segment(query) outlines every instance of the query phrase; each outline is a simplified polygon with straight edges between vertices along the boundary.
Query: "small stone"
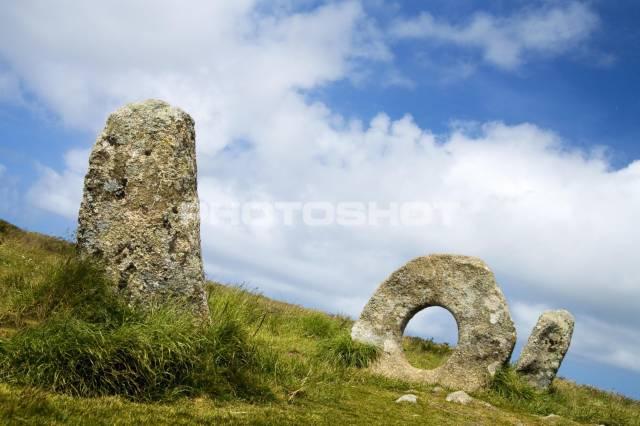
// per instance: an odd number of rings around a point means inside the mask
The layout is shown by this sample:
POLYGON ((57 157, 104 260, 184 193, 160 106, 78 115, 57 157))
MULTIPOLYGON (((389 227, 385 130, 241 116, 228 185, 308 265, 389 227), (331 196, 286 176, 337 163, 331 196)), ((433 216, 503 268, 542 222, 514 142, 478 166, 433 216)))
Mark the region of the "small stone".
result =
POLYGON ((558 421, 562 419, 562 417, 558 415, 554 414, 550 414, 548 415, 543 417, 542 419, 546 421, 558 421))
POLYGON ((80 253, 101 259, 119 291, 135 305, 147 306, 160 302, 184 300, 198 313, 206 315, 208 311, 201 254, 199 202, 197 188, 194 121, 187 113, 160 100, 148 100, 140 103, 128 104, 111 114, 90 155, 88 172, 85 178, 83 199, 79 213, 78 246, 80 253))
POLYGON ((567 310, 557 310, 544 312, 538 320, 515 366, 516 371, 532 386, 541 390, 548 389, 556 375, 559 368, 569 347, 574 327, 574 318, 567 310))
POLYGON ((444 389, 443 388, 439 386, 435 386, 432 390, 433 393, 440 393, 444 391, 444 389))
POLYGON ((395 402, 398 403, 407 403, 416 404, 417 402, 417 396, 413 394, 405 394, 398 398, 395 402))
POLYGON ((457 391, 447 395, 446 400, 448 402, 452 402, 461 404, 466 405, 474 401, 474 399, 465 392, 463 391, 457 391))

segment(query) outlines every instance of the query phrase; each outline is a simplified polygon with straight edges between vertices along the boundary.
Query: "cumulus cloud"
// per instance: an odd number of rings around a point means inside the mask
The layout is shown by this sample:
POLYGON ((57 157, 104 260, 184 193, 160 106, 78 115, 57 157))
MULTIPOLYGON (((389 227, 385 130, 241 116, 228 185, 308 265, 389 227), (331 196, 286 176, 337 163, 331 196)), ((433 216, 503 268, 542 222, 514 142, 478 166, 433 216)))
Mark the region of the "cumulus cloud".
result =
POLYGON ((67 124, 93 130, 101 124, 106 113, 116 108, 125 99, 137 99, 154 96, 188 107, 201 128, 213 136, 202 148, 207 151, 221 148, 246 127, 264 118, 263 110, 283 101, 292 90, 314 88, 344 77, 365 59, 388 60, 391 55, 358 2, 350 1, 325 5, 306 11, 289 10, 288 2, 276 2, 272 9, 264 3, 251 0, 232 1, 196 1, 187 6, 168 0, 155 2, 152 9, 144 1, 117 1, 113 3, 92 5, 66 0, 54 8, 39 2, 23 2, 5 5, 0 20, 0 54, 47 106, 59 112, 67 124), (245 111, 230 117, 227 110, 245 111))
POLYGON ((75 219, 78 213, 82 194, 82 187, 88 163, 89 150, 78 149, 69 151, 65 155, 65 170, 60 173, 53 169, 42 165, 38 167, 40 176, 26 194, 27 200, 31 205, 52 213, 71 219, 75 219))
POLYGON ((532 55, 555 56, 569 51, 580 45, 598 28, 599 18, 586 3, 573 1, 559 4, 550 2, 538 8, 530 8, 507 17, 497 16, 486 13, 477 13, 469 20, 463 23, 457 24, 438 19, 426 11, 415 17, 395 20, 390 29, 391 35, 398 39, 422 39, 481 50, 484 61, 504 69, 514 69, 526 62, 528 57, 532 55))
POLYGON ((17 76, 12 73, 0 69, 0 101, 20 103, 22 102, 22 98, 19 85, 19 80, 17 76))
MULTIPOLYGON (((349 119, 333 111, 330 105, 310 101, 306 91, 352 77, 372 63, 389 61, 392 55, 374 24, 357 1, 297 9, 285 0, 272 9, 251 1, 192 3, 187 9, 172 1, 148 8, 143 1, 101 4, 28 2, 7 3, 0 17, 0 54, 38 99, 71 126, 98 132, 108 112, 125 102, 153 97, 166 99, 192 113, 197 123, 203 246, 208 276, 225 281, 246 282, 274 296, 356 316, 381 280, 412 257, 435 252, 452 252, 480 256, 494 269, 505 292, 515 301, 568 307, 581 318, 592 318, 602 324, 590 332, 597 337, 623 324, 634 333, 640 329, 635 306, 640 297, 634 242, 640 239, 636 219, 640 206, 640 161, 615 171, 602 153, 572 149, 555 132, 527 123, 512 125, 499 122, 455 126, 443 135, 418 126, 410 115, 393 119, 383 112, 369 120, 349 119), (421 202, 430 205, 430 222, 422 226, 305 226, 301 224, 228 225, 215 220, 214 205, 253 202, 375 202, 382 209, 394 202, 421 202)), ((571 3, 502 20, 476 17, 465 31, 484 25, 483 44, 488 60, 507 68, 521 63, 529 52, 557 53, 582 40, 596 21, 587 6, 571 3), (501 49, 504 38, 517 45, 501 49), (538 26, 558 21, 550 31, 538 26)), ((89 146, 67 153, 64 171, 45 168, 27 196, 32 204, 72 219, 77 215, 89 146)), ((622 352, 603 352, 603 361, 630 368, 628 353, 638 353, 636 346, 620 347, 622 352)), ((418 322, 435 334, 446 335, 446 323, 429 315, 418 322)), ((576 345, 575 352, 589 352, 591 345, 576 345)), ((437 22, 438 34, 452 26, 437 22)), ((518 329, 524 339, 531 329, 518 329)))

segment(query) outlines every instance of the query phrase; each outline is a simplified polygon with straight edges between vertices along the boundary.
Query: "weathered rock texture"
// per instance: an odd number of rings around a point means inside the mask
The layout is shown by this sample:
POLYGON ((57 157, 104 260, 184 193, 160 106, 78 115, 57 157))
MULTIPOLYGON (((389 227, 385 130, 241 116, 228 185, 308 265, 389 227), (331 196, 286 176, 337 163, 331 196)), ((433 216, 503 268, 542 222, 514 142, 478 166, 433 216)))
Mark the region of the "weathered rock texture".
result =
POLYGON ((78 244, 81 253, 97 256, 103 260, 118 287, 135 304, 147 304, 179 299, 190 302, 196 312, 204 314, 208 312, 204 288, 204 277, 201 256, 199 205, 197 189, 194 122, 188 114, 159 100, 148 100, 141 103, 128 104, 111 114, 91 153, 79 217, 78 244))
POLYGON ((516 335, 506 302, 494 279, 493 272, 479 259, 465 256, 443 255, 433 255, 414 259, 395 272, 381 284, 364 309, 359 320, 353 325, 352 336, 355 340, 376 345, 384 351, 381 356, 372 366, 373 371, 391 377, 427 383, 438 383, 451 388, 473 391, 485 385, 499 367, 509 359, 515 343, 516 335), (441 306, 450 311, 458 323, 458 344, 445 363, 436 369, 428 370, 419 369, 410 365, 403 354, 402 343, 403 332, 410 319, 418 312, 431 306, 441 306))
POLYGON ((473 398, 463 391, 457 391, 449 394, 447 396, 445 400, 448 402, 452 402, 460 404, 467 405, 473 402, 475 398, 473 398))
POLYGON ((417 402, 417 396, 413 394, 405 394, 398 398, 395 402, 398 403, 407 403, 416 404, 417 402))
POLYGON ((516 370, 533 386, 544 391, 550 386, 570 345, 574 327, 574 318, 567 310, 557 310, 544 312, 539 318, 515 366, 516 370))

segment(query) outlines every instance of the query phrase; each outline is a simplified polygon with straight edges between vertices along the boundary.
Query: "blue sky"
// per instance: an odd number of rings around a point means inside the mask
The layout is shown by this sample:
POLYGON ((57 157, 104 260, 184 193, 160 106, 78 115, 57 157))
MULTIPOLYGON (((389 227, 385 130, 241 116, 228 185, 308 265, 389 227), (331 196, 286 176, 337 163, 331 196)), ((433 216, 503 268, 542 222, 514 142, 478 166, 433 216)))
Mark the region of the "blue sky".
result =
MULTIPOLYGON (((164 0, 151 9, 142 2, 116 2, 98 6, 69 1, 54 5, 28 1, 0 5, 0 216, 28 229, 67 237, 73 233, 89 151, 108 114, 124 103, 152 97, 165 99, 192 114, 197 124, 203 247, 208 276, 228 282, 246 282, 273 297, 356 316, 379 282, 410 258, 434 252, 454 252, 482 257, 492 268, 510 303, 521 346, 542 310, 567 307, 577 316, 576 334, 561 373, 576 380, 640 397, 640 323, 637 316, 640 293, 635 252, 640 233, 635 221, 640 211, 640 76, 640 32, 637 28, 640 5, 634 2, 528 1, 301 2, 244 0, 235 2, 195 2, 188 10, 164 0), (216 223, 211 216, 212 204, 254 201, 356 201, 374 202, 423 201, 433 205, 438 219, 421 229, 283 226, 233 226, 216 223)), ((456 337, 451 317, 426 311, 410 322, 410 332, 450 341, 456 337)))

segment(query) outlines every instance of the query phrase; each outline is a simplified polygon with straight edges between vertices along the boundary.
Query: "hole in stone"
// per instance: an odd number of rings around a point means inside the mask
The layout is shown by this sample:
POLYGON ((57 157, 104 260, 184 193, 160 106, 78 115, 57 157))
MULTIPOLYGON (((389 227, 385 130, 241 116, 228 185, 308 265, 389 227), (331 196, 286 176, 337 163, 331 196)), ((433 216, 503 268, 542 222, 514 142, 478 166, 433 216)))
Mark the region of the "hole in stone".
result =
POLYGON ((433 369, 443 364, 456 346, 458 337, 458 327, 453 315, 445 308, 434 306, 423 309, 415 314, 408 323, 403 338, 403 348, 406 359, 413 367, 424 369, 433 369))

